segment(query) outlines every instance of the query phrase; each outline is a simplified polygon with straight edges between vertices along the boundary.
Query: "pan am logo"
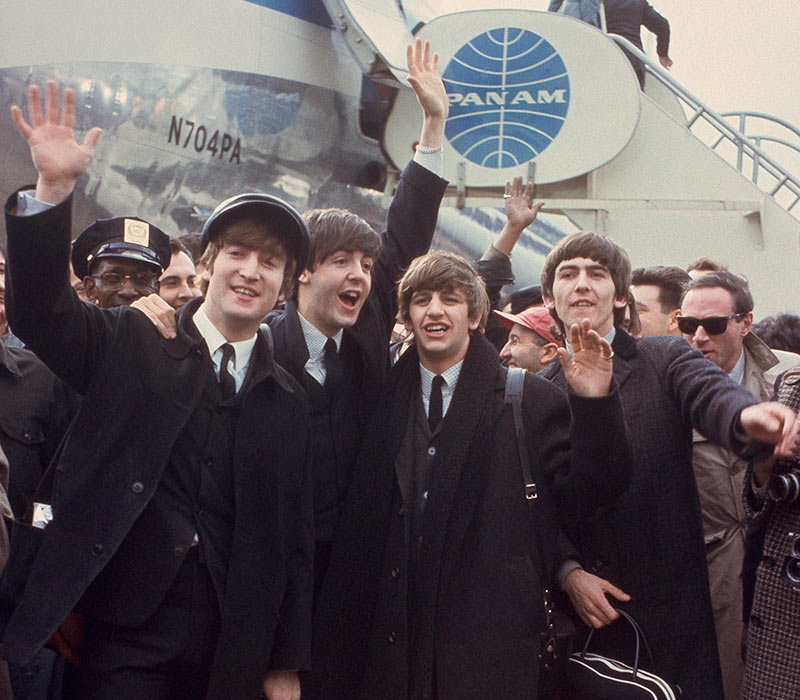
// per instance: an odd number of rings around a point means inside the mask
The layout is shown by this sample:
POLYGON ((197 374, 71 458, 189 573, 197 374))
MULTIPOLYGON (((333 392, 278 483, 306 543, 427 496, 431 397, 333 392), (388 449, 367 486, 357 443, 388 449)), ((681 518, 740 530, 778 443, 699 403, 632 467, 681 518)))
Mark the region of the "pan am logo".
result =
POLYGON ((442 76, 451 106, 445 132, 452 146, 468 160, 481 166, 498 169, 515 166, 533 159, 550 145, 562 128, 569 105, 569 81, 563 60, 548 42, 534 33, 523 29, 506 27, 492 30, 473 38, 454 55, 442 76))

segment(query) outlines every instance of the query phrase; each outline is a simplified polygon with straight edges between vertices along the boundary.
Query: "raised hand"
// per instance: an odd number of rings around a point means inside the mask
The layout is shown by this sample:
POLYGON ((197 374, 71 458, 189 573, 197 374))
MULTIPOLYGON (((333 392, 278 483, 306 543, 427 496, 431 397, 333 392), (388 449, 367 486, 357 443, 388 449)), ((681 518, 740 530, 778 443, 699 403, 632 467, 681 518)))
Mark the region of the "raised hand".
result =
POLYGON ((417 39, 414 44, 407 47, 407 61, 409 73, 407 80, 415 93, 424 115, 423 129, 420 139, 420 144, 427 147, 437 147, 441 145, 444 127, 449 111, 449 103, 446 92, 438 71, 439 55, 435 53, 430 57, 430 44, 417 39))
POLYGON ((30 123, 25 120, 19 107, 15 104, 11 109, 11 116, 18 129, 29 145, 33 162, 38 172, 36 198, 52 204, 58 204, 71 193, 78 178, 85 172, 92 160, 95 147, 102 132, 99 128, 95 127, 88 132, 82 144, 77 143, 74 134, 75 108, 75 92, 69 88, 64 91, 63 104, 59 114, 58 85, 53 81, 47 81, 45 107, 43 112, 38 85, 31 85, 28 94, 28 111, 30 123))
POLYGON ((592 329, 589 319, 585 319, 579 324, 574 324, 568 329, 569 341, 573 351, 571 358, 566 348, 559 348, 559 356, 567 383, 575 394, 585 397, 595 397, 607 395, 611 385, 613 368, 612 361, 614 353, 608 342, 592 329))
POLYGON ((521 177, 517 176, 511 181, 506 181, 504 198, 507 220, 500 235, 494 243, 494 247, 507 255, 511 255, 513 249, 521 235, 522 231, 534 221, 543 205, 543 201, 533 204, 534 187, 532 183, 523 186, 521 177))
POLYGON ((511 182, 506 181, 504 198, 506 214, 509 226, 522 230, 534 222, 544 202, 533 203, 534 185, 529 183, 523 187, 522 177, 516 176, 511 182))

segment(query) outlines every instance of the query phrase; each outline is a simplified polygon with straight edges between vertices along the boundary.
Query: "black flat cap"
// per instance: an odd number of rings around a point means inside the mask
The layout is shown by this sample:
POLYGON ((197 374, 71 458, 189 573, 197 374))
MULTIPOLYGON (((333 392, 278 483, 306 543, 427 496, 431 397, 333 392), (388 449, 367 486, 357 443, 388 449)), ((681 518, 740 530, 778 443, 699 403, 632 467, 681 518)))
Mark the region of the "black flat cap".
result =
POLYGON ((263 219, 280 239, 291 256, 295 259, 298 272, 305 268, 310 244, 310 236, 307 226, 296 209, 281 199, 272 195, 261 193, 243 193, 225 200, 216 207, 204 225, 202 232, 201 247, 204 251, 210 241, 216 238, 230 222, 243 216, 252 216, 263 219))

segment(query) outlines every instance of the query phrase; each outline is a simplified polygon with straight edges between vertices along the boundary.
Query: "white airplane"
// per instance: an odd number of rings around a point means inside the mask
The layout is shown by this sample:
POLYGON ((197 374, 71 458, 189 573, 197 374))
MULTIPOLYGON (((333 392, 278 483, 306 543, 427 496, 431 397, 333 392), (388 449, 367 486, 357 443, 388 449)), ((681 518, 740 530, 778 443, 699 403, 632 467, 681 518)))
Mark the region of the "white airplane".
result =
MULTIPOLYGON (((518 284, 536 282, 544 254, 567 228, 593 228, 609 234, 626 247, 635 265, 685 264, 704 254, 726 260, 734 270, 746 270, 763 314, 785 310, 798 270, 800 180, 643 56, 648 74, 644 95, 617 41, 593 27, 564 16, 527 9, 521 0, 508 0, 503 7, 445 13, 421 0, 197 0, 106 2, 33 0, 4 7, 4 34, 0 49, 0 116, 14 103, 24 103, 27 84, 54 79, 77 90, 79 128, 99 125, 106 131, 76 197, 76 228, 104 215, 137 214, 174 234, 197 230, 214 205, 232 192, 258 190, 276 193, 301 208, 336 205, 356 210, 379 227, 396 174, 411 156, 420 121, 412 92, 405 85, 405 45, 416 36, 433 42, 451 102, 444 156, 451 190, 440 218, 440 243, 476 258, 502 224, 502 187, 515 174, 535 180, 549 211, 566 215, 571 223, 558 228, 538 220, 519 244, 514 261, 518 284)), ((0 184, 7 194, 34 175, 26 147, 8 118, 0 118, 3 151, 0 184)))

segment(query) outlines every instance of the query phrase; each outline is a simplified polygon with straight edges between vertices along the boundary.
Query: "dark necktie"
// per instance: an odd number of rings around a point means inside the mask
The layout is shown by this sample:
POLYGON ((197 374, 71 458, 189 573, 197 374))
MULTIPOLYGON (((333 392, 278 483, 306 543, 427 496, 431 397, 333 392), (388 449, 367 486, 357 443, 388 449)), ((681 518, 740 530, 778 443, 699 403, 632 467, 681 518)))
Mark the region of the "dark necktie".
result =
POLYGON ((228 367, 230 361, 234 355, 234 349, 231 344, 226 343, 221 346, 222 352, 222 356, 219 373, 219 379, 222 391, 223 399, 226 400, 233 398, 236 394, 236 384, 234 378, 230 373, 228 367))
POLYGON ((337 351, 336 343, 333 338, 329 338, 326 342, 324 349, 324 358, 326 374, 324 385, 330 395, 334 395, 343 382, 343 372, 341 359, 337 351))
POLYGON ((433 378, 429 403, 428 420, 431 433, 435 431, 442 419, 443 406, 442 393, 442 387, 444 383, 444 379, 439 374, 433 378))

